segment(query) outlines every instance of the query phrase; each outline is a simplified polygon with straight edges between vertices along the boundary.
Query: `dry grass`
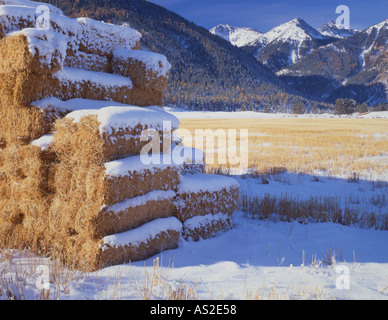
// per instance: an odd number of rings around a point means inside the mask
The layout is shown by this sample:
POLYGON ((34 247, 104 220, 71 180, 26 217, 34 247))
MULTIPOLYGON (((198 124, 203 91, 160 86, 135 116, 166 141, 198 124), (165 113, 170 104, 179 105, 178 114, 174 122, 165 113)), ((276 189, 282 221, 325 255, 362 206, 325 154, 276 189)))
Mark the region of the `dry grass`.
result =
POLYGON ((343 225, 355 225, 364 228, 372 228, 380 230, 388 230, 388 214, 376 214, 372 208, 365 207, 355 208, 351 205, 351 201, 347 200, 344 205, 340 197, 311 196, 308 200, 296 199, 290 195, 275 195, 265 194, 261 196, 251 196, 243 195, 241 198, 241 210, 245 212, 246 216, 250 218, 261 219, 269 219, 279 221, 297 221, 301 223, 307 223, 330 222, 339 223, 343 225))
MULTIPOLYGON (((361 174, 366 175, 376 175, 388 173, 388 120, 382 119, 245 119, 241 120, 237 119, 191 119, 181 121, 180 129, 189 129, 194 135, 195 129, 210 129, 214 130, 221 129, 237 129, 237 148, 241 145, 238 133, 240 129, 248 129, 249 135, 249 167, 254 168, 261 173, 271 173, 280 169, 290 172, 313 174, 317 172, 330 176, 345 175, 351 178, 361 174)), ((215 143, 216 149, 223 144, 215 143)), ((216 161, 214 167, 221 167, 216 161)), ((210 154, 206 154, 207 160, 210 154)), ((179 136, 179 129, 176 134, 179 136)))
MULTIPOLYGON (((218 119, 197 119, 193 120, 181 120, 180 129, 188 129, 194 134, 196 129, 226 130, 233 129, 249 129, 249 177, 258 179, 263 184, 268 184, 270 177, 278 181, 290 184, 284 172, 310 174, 315 181, 319 181, 319 175, 346 177, 349 183, 357 183, 362 179, 369 179, 373 190, 386 182, 377 180, 380 175, 388 175, 388 120, 378 119, 246 119, 242 120, 218 119)), ((388 230, 388 214, 376 214, 373 209, 385 207, 388 199, 383 195, 377 194, 369 199, 364 205, 356 207, 351 205, 358 201, 355 194, 346 199, 335 197, 314 196, 307 199, 300 199, 291 194, 281 195, 265 194, 258 196, 241 195, 241 209, 248 217, 260 219, 270 219, 279 221, 297 221, 302 223, 331 221, 345 225, 356 225, 361 227, 388 230)), ((212 165, 206 163, 206 172, 214 174, 230 174, 234 168, 230 163, 222 164, 216 162, 212 165)), ((224 146, 216 140, 215 149, 224 146)), ((240 145, 240 139, 237 133, 237 149, 240 145)))

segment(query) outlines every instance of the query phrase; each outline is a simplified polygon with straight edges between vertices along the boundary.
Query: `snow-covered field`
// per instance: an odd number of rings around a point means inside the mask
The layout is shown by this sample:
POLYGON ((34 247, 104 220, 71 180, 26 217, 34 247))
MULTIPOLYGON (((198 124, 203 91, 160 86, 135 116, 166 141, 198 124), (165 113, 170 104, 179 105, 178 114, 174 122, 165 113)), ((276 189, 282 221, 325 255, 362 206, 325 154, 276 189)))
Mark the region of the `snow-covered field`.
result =
MULTIPOLYGON (((388 240, 388 232, 347 227, 332 223, 306 224, 261 221, 245 218, 242 212, 237 212, 235 216, 235 228, 214 238, 197 242, 182 242, 178 249, 166 251, 149 260, 107 268, 94 273, 80 274, 63 271, 65 281, 61 284, 51 283, 50 297, 62 299, 167 299, 172 290, 185 290, 189 296, 198 299, 388 299, 388 256, 386 252, 386 244, 388 240)), ((47 263, 47 259, 39 258, 37 262, 31 257, 21 253, 15 255, 11 267, 6 262, 0 265, 7 271, 1 278, 6 279, 20 277, 25 273, 22 293, 25 299, 34 299, 39 297, 39 291, 36 287, 36 282, 43 274, 34 272, 38 266, 47 263)))
MULTIPOLYGON (((316 223, 278 222, 248 218, 242 210, 234 214, 235 227, 215 238, 193 242, 182 241, 177 249, 166 251, 147 260, 109 267, 94 273, 79 273, 56 266, 47 259, 22 252, 14 252, 12 259, 3 255, 0 260, 0 285, 4 299, 11 293, 17 298, 35 299, 40 297, 39 282, 47 275, 51 278, 49 297, 53 299, 167 299, 179 295, 194 299, 388 299, 388 231, 384 231, 330 223, 316 223), (50 266, 47 274, 41 266, 50 266)), ((266 184, 258 177, 236 176, 243 195, 258 196, 265 194, 279 196, 287 194, 298 199, 307 199, 311 197, 330 197, 339 199, 341 205, 346 203, 361 211, 368 208, 378 215, 388 215, 388 182, 352 181, 338 178, 283 173, 269 177, 266 184)), ((180 118, 204 118, 215 117, 214 113, 174 112, 180 118)), ((217 115, 237 118, 273 115, 244 112, 240 115, 225 113, 217 115)))

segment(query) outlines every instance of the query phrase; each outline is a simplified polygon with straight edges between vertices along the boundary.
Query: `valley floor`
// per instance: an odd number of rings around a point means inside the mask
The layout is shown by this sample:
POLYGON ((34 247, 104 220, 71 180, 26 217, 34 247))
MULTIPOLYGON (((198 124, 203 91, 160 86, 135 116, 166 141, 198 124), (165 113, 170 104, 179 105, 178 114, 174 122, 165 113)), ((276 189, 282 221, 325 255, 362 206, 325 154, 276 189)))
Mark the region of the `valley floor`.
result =
POLYGON ((38 289, 40 280, 49 275, 50 287, 44 297, 52 299, 279 299, 377 299, 388 300, 388 252, 385 247, 388 242, 388 218, 388 179, 386 173, 379 175, 380 180, 354 179, 348 177, 291 173, 286 171, 270 175, 234 175, 240 184, 241 198, 250 199, 252 204, 263 205, 265 197, 297 203, 310 202, 314 205, 332 201, 337 209, 343 212, 347 209, 360 216, 356 223, 336 223, 309 218, 298 222, 287 217, 267 215, 264 219, 257 210, 237 211, 234 216, 234 228, 214 238, 195 242, 181 240, 179 248, 166 251, 147 260, 109 267, 94 273, 82 273, 68 270, 43 257, 37 257, 25 252, 7 251, 0 254, 0 298, 40 299, 42 291, 38 289))

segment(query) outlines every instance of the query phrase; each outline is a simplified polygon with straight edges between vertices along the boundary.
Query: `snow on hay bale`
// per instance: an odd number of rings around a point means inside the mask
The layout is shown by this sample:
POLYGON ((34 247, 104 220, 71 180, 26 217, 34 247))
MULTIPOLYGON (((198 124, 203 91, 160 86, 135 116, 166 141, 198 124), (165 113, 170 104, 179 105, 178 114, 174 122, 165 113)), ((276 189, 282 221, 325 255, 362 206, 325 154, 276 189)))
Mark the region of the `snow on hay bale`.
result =
POLYGON ((49 75, 58 71, 62 68, 63 63, 66 53, 66 45, 61 36, 53 32, 36 29, 25 29, 0 40, 0 53, 3 57, 0 62, 0 94, 3 102, 16 106, 25 106, 34 99, 27 101, 29 96, 37 94, 45 89, 49 75))
POLYGON ((58 8, 52 5, 46 3, 38 2, 27 0, 0 0, 0 5, 7 5, 22 6, 36 8, 40 6, 40 5, 44 5, 48 7, 50 11, 51 12, 59 15, 63 15, 63 11, 58 8))
POLYGON ((45 89, 40 95, 35 95, 32 100, 37 100, 52 96, 56 97, 62 100, 77 98, 100 100, 110 100, 130 105, 144 106, 161 105, 162 103, 163 93, 153 89, 134 87, 131 79, 118 75, 110 74, 102 72, 88 71, 72 68, 65 68, 52 75, 45 89))
POLYGON ((154 190, 144 195, 122 201, 113 205, 104 207, 93 219, 92 223, 90 223, 85 231, 92 238, 97 238, 130 230, 138 227, 153 220, 161 218, 171 217, 173 210, 173 202, 175 198, 175 192, 171 190, 164 191, 158 190, 154 190))
POLYGON ((183 222, 195 216, 202 216, 212 214, 222 213, 230 217, 237 208, 239 193, 239 184, 235 179, 219 175, 195 174, 182 175, 181 181, 177 188, 177 193, 175 215, 179 220, 183 222))
POLYGON ((126 104, 134 104, 140 106, 161 105, 162 99, 162 93, 158 91, 141 88, 133 87, 132 81, 128 78, 121 76, 100 72, 88 71, 71 68, 65 68, 53 74, 44 75, 32 73, 24 75, 19 73, 13 78, 4 80, 8 86, 3 86, 2 91, 9 89, 7 96, 14 105, 27 105, 34 101, 50 97, 56 97, 62 100, 78 98, 100 100, 111 100, 126 104))
POLYGON ((1 40, 0 45, 0 52, 3 58, 0 62, 0 72, 8 74, 14 72, 26 72, 42 74, 47 73, 54 73, 62 68, 66 55, 66 42, 63 36, 53 31, 33 28, 28 28, 10 34, 1 40))
POLYGON ((78 52, 68 52, 66 57, 65 66, 90 71, 104 72, 109 73, 113 73, 111 60, 109 57, 77 51, 78 52))
POLYGON ((144 131, 155 134, 157 138, 162 139, 163 134, 169 134, 172 130, 176 130, 179 125, 179 120, 174 116, 157 107, 150 107, 142 108, 134 106, 113 106, 99 109, 92 109, 75 111, 70 113, 63 119, 56 122, 55 129, 55 148, 57 153, 62 155, 71 156, 86 162, 96 164, 134 155, 139 154, 144 146, 149 143, 149 139, 148 135, 143 135, 144 131), (167 128, 163 127, 165 122, 169 124, 167 128))
POLYGON ((0 146, 0 246, 24 247, 62 259, 69 266, 88 271, 119 263, 144 259, 164 250, 177 247, 180 236, 192 239, 205 238, 231 227, 231 215, 237 207, 238 184, 231 178, 186 173, 203 173, 205 155, 197 150, 175 145, 160 148, 155 157, 138 153, 156 136, 160 147, 160 138, 178 128, 179 120, 159 108, 171 66, 164 56, 138 50, 141 34, 132 29, 103 23, 87 18, 69 19, 57 8, 50 6, 49 27, 44 29, 36 29, 39 4, 26 0, 0 0, 0 53, 6 58, 0 61, 0 146), (148 139, 141 135, 147 131, 148 139), (181 182, 182 173, 186 174, 181 182))
MULTIPOLYGON (((182 175, 191 174, 199 174, 205 172, 205 153, 201 150, 196 148, 186 147, 179 144, 173 147, 173 152, 176 159, 177 159, 181 159, 182 165, 182 175)), ((178 162, 177 160, 174 162, 178 162)))
POLYGON ((145 165, 141 162, 140 155, 109 162, 100 165, 82 163, 74 158, 61 161, 56 167, 54 184, 57 190, 51 205, 48 221, 48 228, 55 239, 52 243, 51 251, 53 256, 61 257, 67 265, 75 264, 75 267, 90 270, 112 264, 125 262, 148 257, 164 249, 176 246, 179 236, 178 232, 168 232, 143 241, 139 245, 129 242, 124 246, 111 246, 105 250, 101 250, 104 236, 141 228, 151 220, 169 217, 173 215, 175 194, 174 190, 179 182, 179 167, 172 165, 145 165))
POLYGON ((197 241, 201 239, 205 239, 216 236, 221 232, 227 231, 233 227, 233 224, 231 216, 221 213, 215 214, 210 214, 203 216, 197 216, 187 219, 183 224, 183 228, 182 235, 185 240, 190 241, 197 241))
POLYGON ((165 250, 177 248, 182 230, 182 224, 174 217, 155 219, 135 229, 97 239, 89 238, 83 234, 72 235, 65 238, 61 238, 54 242, 52 256, 60 258, 67 266, 80 270, 87 271, 94 271, 108 266, 146 259, 165 250))
POLYGON ((101 100, 112 100, 128 104, 133 104, 141 106, 158 105, 162 103, 163 92, 167 85, 167 74, 171 66, 164 56, 147 52, 131 53, 132 60, 120 53, 113 63, 113 52, 131 52, 137 48, 141 35, 133 29, 104 23, 85 18, 71 19, 62 15, 50 14, 51 29, 34 29, 36 16, 35 8, 22 6, 0 6, 0 22, 7 36, 4 40, 3 55, 11 58, 4 60, 3 70, 9 69, 15 71, 11 77, 1 77, 0 82, 4 82, 3 89, 8 91, 9 102, 14 104, 25 105, 33 101, 53 96, 57 97, 63 100, 78 98, 101 100), (26 55, 24 50, 18 50, 21 45, 29 49, 30 53, 26 55), (126 76, 112 75, 115 70, 121 73, 126 76), (123 61, 128 58, 131 62, 123 61), (36 63, 37 57, 41 60, 36 63), (136 63, 135 69, 132 62, 136 63), (24 39, 14 39, 19 37, 24 39))
POLYGON ((114 205, 125 200, 145 195, 152 191, 157 190, 165 191, 174 190, 179 182, 179 167, 172 165, 156 164, 144 165, 141 161, 140 156, 134 156, 129 158, 108 162, 102 165, 85 165, 83 166, 78 163, 68 163, 61 161, 56 167, 55 182, 56 194, 53 200, 51 211, 54 221, 54 225, 60 226, 66 232, 80 232, 88 228, 87 224, 93 221, 101 212, 105 207, 114 205))
POLYGON ((33 94, 43 89, 45 80, 53 73, 61 69, 65 55, 66 45, 61 36, 53 32, 34 29, 25 29, 21 31, 13 33, 9 36, 0 40, 0 54, 4 57, 0 62, 0 94, 1 98, 0 105, 0 132, 4 143, 26 143, 47 133, 51 130, 51 125, 56 117, 49 112, 45 112, 29 104, 24 98, 28 94, 27 89, 33 94))
MULTIPOLYGON (((128 27, 115 25, 102 22, 87 18, 70 18, 49 6, 50 11, 49 16, 49 28, 56 32, 65 36, 68 43, 68 49, 74 53, 79 51, 87 53, 110 57, 115 49, 122 47, 127 47, 133 49, 138 48, 141 35, 138 31, 128 27)), ((36 20, 41 14, 41 12, 36 13, 36 6, 32 6, 28 5, 6 5, 0 6, 0 23, 3 27, 3 32, 6 34, 26 28, 33 28, 37 26, 36 20)))
POLYGON ((133 50, 122 48, 118 48, 113 53, 113 72, 130 78, 132 79, 134 86, 150 88, 160 91, 164 91, 167 85, 168 78, 168 74, 171 68, 171 66, 166 57, 160 54, 151 52, 137 50, 133 50))

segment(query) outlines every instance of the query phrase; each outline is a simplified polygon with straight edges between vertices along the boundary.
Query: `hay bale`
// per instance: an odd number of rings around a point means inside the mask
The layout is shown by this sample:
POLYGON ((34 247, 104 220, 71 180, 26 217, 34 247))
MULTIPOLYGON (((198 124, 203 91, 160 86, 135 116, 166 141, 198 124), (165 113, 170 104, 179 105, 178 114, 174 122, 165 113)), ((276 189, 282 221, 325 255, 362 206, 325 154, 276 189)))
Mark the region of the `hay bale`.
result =
POLYGON ((33 101, 52 96, 56 97, 62 100, 66 100, 78 98, 97 100, 109 100, 130 105, 144 106, 161 105, 163 96, 162 92, 150 89, 134 87, 130 79, 120 76, 101 72, 87 71, 71 68, 66 68, 56 73, 49 79, 49 83, 40 94, 34 96, 28 99, 33 101))
MULTIPOLYGON (((152 191, 157 190, 163 191, 174 190, 179 182, 179 166, 158 164, 152 165, 143 165, 139 156, 135 156, 98 165, 81 163, 79 159, 64 159, 55 166, 55 179, 54 183, 56 192, 50 208, 50 217, 48 221, 52 228, 58 230, 67 235, 86 233, 98 233, 99 226, 94 225, 99 216, 104 216, 105 212, 103 209, 133 198, 146 195, 152 191)), ((162 215, 169 210, 169 205, 167 201, 163 210, 162 215)), ((148 208, 139 208, 140 212, 148 208)))
POLYGON ((6 5, 3 0, 0 3, 0 25, 2 26, 3 32, 6 36, 9 33, 16 31, 19 31, 26 28, 34 28, 36 25, 36 18, 35 9, 31 7, 21 7, 12 3, 6 3, 6 5))
POLYGON ((11 242, 20 247, 32 249, 36 252, 41 252, 45 246, 45 233, 47 226, 48 211, 53 192, 52 185, 52 165, 55 160, 55 154, 47 150, 43 152, 40 147, 29 145, 17 146, 19 145, 10 145, 2 151, 2 155, 0 181, 0 220, 18 229, 21 233, 14 236, 13 234, 3 235, 8 238, 7 243, 11 242))
POLYGON ((21 73, 25 72, 29 73, 46 74, 53 73, 61 69, 65 60, 67 43, 63 36, 50 30, 34 29, 23 29, 20 31, 12 33, 0 41, 0 53, 3 58, 0 61, 0 73, 7 75, 14 73, 21 73))
POLYGON ((136 50, 131 50, 123 48, 114 50, 112 60, 113 72, 130 78, 136 87, 143 87, 160 91, 164 91, 166 88, 168 80, 168 75, 171 68, 171 65, 163 55, 151 52, 136 50))
POLYGON ((141 156, 134 156, 128 158, 112 161, 104 164, 106 177, 104 180, 105 189, 104 198, 107 205, 117 203, 126 199, 136 197, 147 193, 154 190, 175 190, 180 180, 180 167, 173 163, 169 164, 166 164, 162 162, 158 163, 144 164, 141 156))
POLYGON ((2 151, 2 170, 6 175, 9 180, 9 183, 13 185, 11 191, 12 194, 20 193, 21 197, 31 198, 35 198, 38 194, 44 196, 53 193, 53 188, 51 179, 52 171, 52 165, 56 160, 56 154, 50 150, 43 150, 39 147, 34 145, 10 145, 2 151))
POLYGON ((182 236, 186 241, 198 241, 201 239, 207 239, 218 235, 222 232, 230 230, 233 226, 232 217, 226 214, 219 213, 217 214, 210 214, 203 216, 196 216, 188 219, 183 223, 183 227, 182 236))
POLYGON ((0 102, 0 122, 1 144, 3 149, 7 144, 27 144, 34 140, 39 138, 43 135, 49 134, 52 131, 55 120, 63 116, 63 114, 53 109, 43 109, 30 105, 19 107, 20 106, 9 105, 1 101, 0 102))
POLYGON ((103 209, 93 220, 92 224, 93 228, 89 232, 93 238, 103 237, 112 234, 119 233, 130 230, 156 219, 170 217, 173 213, 173 203, 175 196, 175 192, 171 190, 165 191, 154 190, 143 196, 136 197, 131 199, 127 199, 121 202, 103 209))
POLYGON ((200 174, 205 172, 205 155, 203 151, 199 149, 194 148, 186 147, 180 144, 172 146, 172 157, 175 163, 182 163, 182 175, 191 174, 200 174))
POLYGON ((105 201, 99 206, 106 205, 112 205, 127 199, 144 195, 154 190, 174 190, 180 181, 179 176, 180 170, 178 166, 172 165, 157 164, 143 165, 139 155, 127 158, 109 162, 102 165, 84 165, 74 162, 67 163, 64 159, 56 165, 55 172, 55 187, 58 194, 70 194, 73 189, 76 193, 81 192, 83 200, 92 202, 105 201))
POLYGON ((102 268, 118 264, 127 263, 131 261, 143 260, 151 257, 165 250, 177 248, 182 230, 182 224, 174 217, 160 219, 154 220, 135 229, 125 232, 108 236, 97 240, 88 238, 83 235, 76 235, 63 238, 55 242, 51 252, 51 256, 59 258, 69 267, 84 271, 95 271, 102 268))
MULTIPOLYGON (((52 6, 54 10, 50 12, 49 25, 50 29, 65 36, 68 43, 68 47, 74 52, 81 51, 87 53, 110 57, 115 49, 125 47, 134 49, 139 47, 139 42, 142 35, 132 28, 105 23, 86 18, 70 18, 59 13, 60 10, 52 6)), ((5 5, 0 7, 0 25, 2 25, 5 34, 15 31, 19 31, 25 28, 36 28, 36 18, 41 14, 36 14, 36 6, 29 6, 5 5)))
MULTIPOLYGON (((5 138, 0 136, 0 150, 5 148, 6 146, 6 140, 5 138)), ((0 131, 1 133, 1 129, 0 131)))
POLYGON ((68 67, 86 70, 89 71, 93 71, 111 73, 113 72, 111 63, 111 59, 105 56, 101 56, 94 54, 89 54, 84 52, 76 51, 78 52, 73 52, 69 50, 66 57, 65 62, 65 66, 68 67))
POLYGON ((58 8, 50 4, 39 2, 27 0, 0 0, 0 5, 9 5, 29 7, 36 8, 43 4, 49 8, 50 12, 60 15, 63 15, 63 11, 58 8))
POLYGON ((160 91, 144 88, 133 87, 131 80, 121 76, 100 72, 88 71, 71 68, 65 68, 53 74, 40 74, 25 72, 12 73, 8 75, 0 74, 0 93, 6 103, 16 105, 23 106, 28 105, 35 101, 44 99, 50 97, 56 97, 61 100, 67 100, 77 98, 108 101, 113 101, 129 105, 146 106, 154 106, 162 104, 163 95, 160 91))
POLYGON ((197 216, 204 216, 210 214, 215 214, 222 213, 231 216, 233 212, 237 209, 239 194, 239 185, 236 180, 225 176, 201 174, 190 174, 182 176, 181 181, 177 188, 177 194, 174 214, 179 220, 183 222, 188 219, 197 216))
POLYGON ((110 57, 115 49, 124 48, 138 49, 141 36, 139 32, 127 26, 120 26, 102 22, 87 18, 76 18, 77 23, 81 26, 82 32, 79 38, 80 43, 79 46, 80 51, 87 53, 110 57))
POLYGON ((25 72, 12 72, 8 74, 0 73, 0 93, 2 100, 3 105, 10 106, 16 106, 20 107, 27 106, 33 101, 39 99, 43 92, 47 92, 50 81, 49 76, 44 74, 30 73, 27 71, 25 72))
POLYGON ((142 108, 134 106, 121 106, 119 107, 106 107, 99 109, 94 109, 75 111, 67 115, 64 119, 57 121, 55 128, 55 149, 57 153, 69 157, 74 157, 88 163, 93 163, 97 164, 134 155, 139 154, 144 146, 149 143, 150 138, 141 135, 146 131, 155 134, 157 139, 163 139, 163 133, 171 134, 171 131, 177 129, 179 125, 179 120, 174 116, 161 109, 149 108, 142 108), (163 126, 168 121, 168 127, 163 126))
POLYGON ((49 75, 56 72, 62 68, 66 53, 66 43, 60 35, 50 31, 34 29, 25 29, 0 40, 0 53, 4 58, 0 60, 0 95, 4 104, 16 106, 25 106, 35 99, 27 99, 41 92, 47 91, 49 75))

